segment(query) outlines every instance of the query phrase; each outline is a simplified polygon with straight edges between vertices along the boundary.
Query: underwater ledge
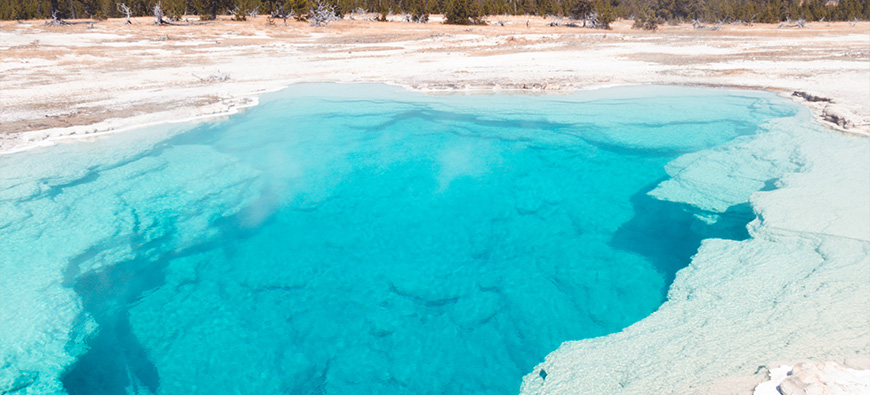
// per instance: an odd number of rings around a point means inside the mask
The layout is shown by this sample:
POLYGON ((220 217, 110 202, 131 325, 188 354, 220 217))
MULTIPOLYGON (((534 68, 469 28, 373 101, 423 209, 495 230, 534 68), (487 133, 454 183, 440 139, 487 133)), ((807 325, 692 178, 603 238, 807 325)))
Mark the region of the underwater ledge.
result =
POLYGON ((749 394, 777 366, 803 360, 832 361, 867 368, 870 355, 870 326, 866 306, 870 294, 870 138, 845 135, 825 130, 803 109, 797 118, 773 120, 760 138, 678 158, 667 171, 673 178, 650 193, 661 199, 686 202, 715 212, 744 200, 749 202, 757 217, 749 226, 750 239, 742 241, 706 239, 688 267, 678 271, 666 301, 655 313, 618 333, 596 338, 565 342, 524 378, 520 394, 749 394), (800 165, 798 171, 789 173, 777 181, 776 189, 732 195, 728 202, 702 192, 728 190, 741 180, 757 183, 767 161, 783 154, 800 165))

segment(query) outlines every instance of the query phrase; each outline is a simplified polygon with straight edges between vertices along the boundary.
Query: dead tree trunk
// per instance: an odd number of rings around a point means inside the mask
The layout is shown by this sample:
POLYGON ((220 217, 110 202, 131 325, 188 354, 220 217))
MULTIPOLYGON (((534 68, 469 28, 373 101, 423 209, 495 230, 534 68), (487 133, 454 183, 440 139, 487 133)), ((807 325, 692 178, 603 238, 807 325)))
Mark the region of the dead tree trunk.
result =
POLYGON ((335 21, 339 19, 335 13, 334 7, 320 0, 315 5, 315 7, 309 11, 311 26, 328 26, 331 21, 335 21))
POLYGON ((154 24, 159 25, 168 24, 168 22, 163 19, 164 15, 162 10, 162 6, 160 2, 159 2, 154 5, 154 6, 152 10, 155 20, 154 24))
POLYGON ((77 16, 76 10, 75 9, 75 5, 73 0, 69 0, 69 5, 72 19, 78 19, 77 16))
POLYGON ((60 11, 56 10, 52 12, 52 16, 51 19, 45 22, 45 25, 54 26, 59 26, 70 25, 71 23, 63 20, 59 15, 59 12, 60 11))
POLYGON ((132 15, 132 10, 124 3, 116 3, 116 7, 118 11, 124 14, 126 19, 125 20, 125 24, 132 24, 130 19, 132 15))

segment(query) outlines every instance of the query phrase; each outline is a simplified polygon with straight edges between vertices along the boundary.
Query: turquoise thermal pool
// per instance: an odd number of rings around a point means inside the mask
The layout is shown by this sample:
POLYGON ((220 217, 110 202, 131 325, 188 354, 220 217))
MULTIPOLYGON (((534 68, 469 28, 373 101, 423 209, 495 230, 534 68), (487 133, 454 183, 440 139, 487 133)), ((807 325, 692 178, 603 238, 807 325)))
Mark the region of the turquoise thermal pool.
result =
MULTIPOLYGON (((514 394, 523 376, 562 342, 615 333, 653 313, 663 302, 676 272, 688 264, 704 238, 746 239, 746 224, 756 217, 748 203, 701 208, 658 198, 657 191, 692 154, 764 134, 766 121, 796 116, 798 108, 787 100, 764 92, 665 87, 616 88, 565 95, 474 95, 428 96, 382 85, 300 84, 262 98, 261 104, 223 121, 155 127, 0 157, 0 323, 0 382, 38 393, 115 394, 514 394)), ((766 171, 773 175, 743 188, 751 191, 772 188, 777 176, 795 168, 789 163, 766 171)))

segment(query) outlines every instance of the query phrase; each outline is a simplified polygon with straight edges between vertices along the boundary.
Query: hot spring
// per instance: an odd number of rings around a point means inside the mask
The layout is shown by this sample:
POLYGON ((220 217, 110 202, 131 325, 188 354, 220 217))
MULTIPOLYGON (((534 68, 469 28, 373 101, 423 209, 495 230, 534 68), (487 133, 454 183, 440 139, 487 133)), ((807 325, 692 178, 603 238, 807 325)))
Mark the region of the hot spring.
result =
MULTIPOLYGON (((615 333, 649 315, 662 304, 676 272, 689 263, 703 238, 744 239, 754 214, 746 203, 715 212, 656 198, 655 189, 679 172, 673 161, 764 133, 766 121, 796 115, 797 106, 771 93, 670 87, 635 87, 546 96, 499 95, 427 96, 384 85, 301 84, 263 97, 261 104, 224 121, 145 128, 87 142, 67 144, 0 157, 0 323, 0 382, 37 392, 65 391, 74 394, 514 394, 523 376, 562 342, 615 333)), ((774 178, 758 180, 757 189, 771 187, 774 178)))

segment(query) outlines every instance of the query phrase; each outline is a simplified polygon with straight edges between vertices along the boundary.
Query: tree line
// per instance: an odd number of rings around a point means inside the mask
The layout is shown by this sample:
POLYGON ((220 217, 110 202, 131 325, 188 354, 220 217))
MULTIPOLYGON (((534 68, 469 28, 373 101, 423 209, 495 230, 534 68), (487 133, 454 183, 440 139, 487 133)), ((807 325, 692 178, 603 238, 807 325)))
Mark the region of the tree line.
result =
POLYGON ((185 15, 197 15, 202 19, 213 19, 222 15, 233 15, 235 19, 244 19, 255 14, 277 16, 294 16, 302 20, 319 5, 327 4, 338 16, 356 12, 378 13, 384 21, 389 14, 409 14, 418 22, 425 22, 429 14, 445 14, 449 23, 466 24, 480 22, 482 17, 488 15, 519 15, 560 16, 585 20, 591 16, 607 24, 616 18, 631 19, 645 23, 687 22, 692 21, 719 22, 774 23, 788 20, 829 21, 870 20, 870 0, 612 0, 0 0, 0 19, 10 20, 62 18, 67 19, 123 17, 124 13, 118 4, 124 4, 132 12, 132 16, 150 16, 159 2, 165 17, 178 20, 185 15))

